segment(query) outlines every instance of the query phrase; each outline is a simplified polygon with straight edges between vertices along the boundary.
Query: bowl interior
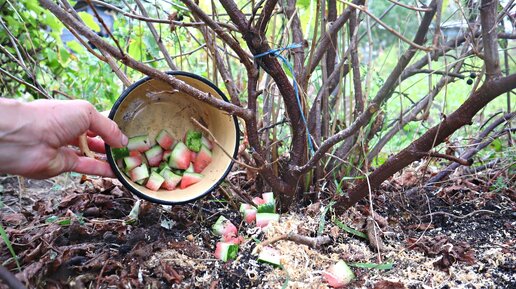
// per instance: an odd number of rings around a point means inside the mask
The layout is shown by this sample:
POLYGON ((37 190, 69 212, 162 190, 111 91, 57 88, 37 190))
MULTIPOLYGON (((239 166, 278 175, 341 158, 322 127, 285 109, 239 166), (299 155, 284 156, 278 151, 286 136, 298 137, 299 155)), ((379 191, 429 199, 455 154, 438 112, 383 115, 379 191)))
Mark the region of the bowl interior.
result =
MULTIPOLYGON (((190 118, 194 118, 210 130, 219 144, 230 154, 235 156, 238 145, 238 133, 236 123, 236 118, 188 95, 174 90, 164 82, 152 79, 146 79, 138 84, 129 91, 119 104, 114 107, 110 115, 128 137, 148 134, 150 140, 155 144, 155 138, 161 129, 166 129, 175 140, 181 139, 189 129, 201 130, 206 137, 210 136, 194 124, 190 118)), ((115 168, 118 177, 129 189, 147 200, 166 204, 183 203, 196 199, 212 191, 225 177, 231 168, 232 161, 222 150, 219 146, 215 145, 212 151, 212 161, 209 165, 201 174, 204 176, 200 182, 183 189, 178 188, 172 191, 161 190, 155 191, 150 190, 133 182, 114 164, 111 154, 108 154, 108 159, 115 168)), ((193 86, 202 91, 208 92, 214 97, 224 100, 222 93, 203 79, 189 74, 181 74, 173 73, 176 78, 193 86)))

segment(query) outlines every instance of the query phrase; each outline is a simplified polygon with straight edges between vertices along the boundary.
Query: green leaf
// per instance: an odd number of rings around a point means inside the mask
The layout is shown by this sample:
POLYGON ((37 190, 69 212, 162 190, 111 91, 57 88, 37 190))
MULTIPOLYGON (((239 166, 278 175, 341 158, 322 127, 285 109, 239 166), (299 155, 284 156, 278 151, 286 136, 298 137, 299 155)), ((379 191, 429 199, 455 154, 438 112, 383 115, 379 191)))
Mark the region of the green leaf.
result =
POLYGON ((348 263, 349 266, 353 267, 370 269, 389 270, 393 268, 394 263, 385 263, 381 264, 371 263, 348 263))
POLYGON ((307 8, 309 8, 311 0, 298 0, 297 3, 299 5, 306 9, 307 8))
POLYGON ((489 145, 495 150, 493 151, 500 152, 501 152, 503 147, 502 142, 500 139, 496 139, 489 145))
POLYGON ((80 17, 83 21, 87 27, 96 32, 100 32, 101 31, 100 27, 97 23, 92 15, 86 12, 82 11, 80 12, 78 12, 78 13, 80 17))
POLYGON ((71 219, 67 218, 68 219, 63 219, 56 222, 58 225, 65 226, 69 226, 71 223, 71 219))
POLYGON ((83 53, 85 52, 85 48, 78 42, 75 40, 74 40, 67 42, 66 45, 75 52, 79 54, 83 53))
POLYGON ((56 216, 52 216, 48 217, 45 221, 45 223, 52 223, 58 220, 58 217, 56 216))
POLYGON ((18 269, 21 273, 21 268, 19 263, 17 255, 13 248, 8 236, 0 222, 0 235, 7 247, 16 263, 18 269))
POLYGON ((141 60, 142 56, 142 42, 140 37, 136 37, 131 39, 130 40, 128 52, 130 56, 137 60, 141 60))
POLYGON ((350 227, 336 219, 334 219, 334 222, 337 226, 345 231, 350 234, 363 238, 367 240, 368 238, 368 236, 364 233, 354 229, 350 227))

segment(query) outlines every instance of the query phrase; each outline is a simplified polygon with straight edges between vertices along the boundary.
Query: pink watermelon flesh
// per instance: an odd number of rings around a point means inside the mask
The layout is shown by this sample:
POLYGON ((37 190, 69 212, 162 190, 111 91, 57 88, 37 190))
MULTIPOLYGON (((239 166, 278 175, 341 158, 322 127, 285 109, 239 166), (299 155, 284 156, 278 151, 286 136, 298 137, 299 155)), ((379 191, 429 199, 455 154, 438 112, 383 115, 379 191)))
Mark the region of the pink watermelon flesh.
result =
POLYGON ((165 150, 163 153, 162 161, 167 162, 168 164, 169 159, 168 159, 172 152, 171 150, 165 150))
POLYGON ((137 156, 142 157, 142 156, 141 152, 140 152, 136 150, 135 151, 131 151, 129 152, 129 156, 137 156))
POLYGON ((194 170, 197 174, 201 172, 211 163, 212 159, 212 153, 207 147, 203 145, 200 150, 197 154, 196 158, 194 160, 194 170))
POLYGON ((181 180, 181 176, 179 176, 175 174, 169 170, 165 170, 162 174, 165 180, 162 185, 162 187, 166 190, 171 190, 175 189, 177 185, 181 180))
POLYGON ((178 142, 173 149, 169 158, 169 166, 173 168, 184 170, 185 170, 189 167, 190 163, 191 154, 190 151, 183 142, 178 142))
POLYGON ((161 130, 156 138, 156 142, 165 150, 169 150, 172 146, 174 141, 170 134, 164 129, 162 130, 161 130))
POLYGON ((222 241, 225 242, 238 245, 242 243, 243 243, 244 239, 242 236, 234 236, 230 234, 228 235, 223 235, 222 237, 222 241))
POLYGON ((196 159, 197 155, 197 153, 192 151, 191 152, 191 161, 194 161, 196 159))
POLYGON ((149 173, 146 164, 144 164, 144 163, 130 171, 130 176, 132 181, 136 182, 138 181, 146 178, 149 177, 149 173))
POLYGON ((152 172, 146 184, 146 187, 151 190, 156 191, 159 189, 164 181, 164 179, 162 176, 155 172, 152 172))
POLYGON ((203 135, 201 139, 202 145, 206 146, 209 150, 212 150, 213 148, 213 144, 209 139, 204 136, 203 135))
POLYGON ((260 205, 265 204, 265 202, 262 198, 258 197, 254 197, 252 200, 255 205, 260 205))
POLYGON ((130 156, 128 157, 126 157, 122 160, 124 160, 125 167, 127 171, 129 171, 141 165, 142 163, 142 157, 140 156, 133 156, 135 157, 130 156))
POLYGON ((138 136, 130 138, 129 139, 127 147, 130 151, 136 150, 140 152, 144 152, 150 149, 151 145, 147 135, 141 135, 143 136, 138 136))
POLYGON ((159 146, 155 146, 145 152, 145 155, 148 161, 149 166, 153 167, 157 167, 159 166, 162 159, 163 151, 163 149, 159 146))
POLYGON ((253 208, 254 209, 250 209, 246 210, 245 211, 243 215, 244 215, 244 221, 249 224, 253 223, 256 219, 257 210, 253 208))
POLYGON ((189 172, 185 172, 182 177, 181 183, 180 184, 180 188, 183 189, 198 182, 202 180, 203 176, 201 174, 189 172))

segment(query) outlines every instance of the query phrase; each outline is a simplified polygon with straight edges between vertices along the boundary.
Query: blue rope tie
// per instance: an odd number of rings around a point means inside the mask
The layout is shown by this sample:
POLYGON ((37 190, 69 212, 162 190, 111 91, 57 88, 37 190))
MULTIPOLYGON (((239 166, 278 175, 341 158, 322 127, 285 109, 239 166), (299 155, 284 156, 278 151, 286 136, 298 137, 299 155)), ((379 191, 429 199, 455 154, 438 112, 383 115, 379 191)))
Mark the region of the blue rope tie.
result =
POLYGON ((286 65, 293 77, 293 85, 298 106, 301 116, 302 120, 304 123, 307 135, 308 143, 311 152, 314 153, 314 148, 312 142, 311 136, 309 132, 308 125, 302 109, 299 93, 298 85, 294 71, 294 70, 291 64, 285 57, 280 54, 283 51, 302 47, 302 45, 297 43, 289 45, 285 47, 273 49, 259 54, 254 56, 255 59, 263 57, 269 55, 279 58, 284 65, 286 65))

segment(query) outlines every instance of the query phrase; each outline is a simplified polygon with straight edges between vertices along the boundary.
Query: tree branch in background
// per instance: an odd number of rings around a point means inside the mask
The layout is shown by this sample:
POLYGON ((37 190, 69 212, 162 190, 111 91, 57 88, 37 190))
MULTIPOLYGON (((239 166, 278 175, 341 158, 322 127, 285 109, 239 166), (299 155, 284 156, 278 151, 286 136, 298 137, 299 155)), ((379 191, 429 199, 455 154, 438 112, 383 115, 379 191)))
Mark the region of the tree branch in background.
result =
POLYGON ((267 0, 258 19, 256 23, 256 29, 261 33, 259 34, 265 35, 265 32, 275 7, 277 4, 278 0, 267 0))
MULTIPOLYGON (((315 166, 316 166, 319 161, 333 146, 357 132, 360 128, 369 122, 372 116, 376 113, 383 102, 388 99, 397 83, 399 77, 412 58, 415 54, 417 50, 411 46, 407 50, 401 57, 393 70, 365 111, 356 117, 355 121, 351 125, 325 140, 309 161, 305 165, 294 167, 293 170, 296 174, 301 174, 306 172, 315 166)), ((429 7, 433 8, 431 12, 426 12, 419 27, 413 42, 417 44, 422 44, 425 40, 425 36, 428 30, 434 15, 436 2, 435 0, 430 3, 429 7)))
MULTIPOLYGON (((312 55, 310 60, 306 67, 302 78, 303 82, 302 81, 303 87, 307 83, 311 75, 327 51, 331 46, 331 38, 336 35, 348 20, 350 15, 351 10, 356 8, 351 7, 347 7, 344 11, 332 24, 321 38, 315 50, 312 55)), ((363 0, 354 0, 353 3, 357 5, 363 5, 365 1, 363 0)))
MULTIPOLYGON (((386 24, 377 17, 368 11, 368 9, 361 5, 356 5, 348 1, 342 0, 337 0, 348 5, 363 12, 369 16, 383 27, 393 34, 399 38, 404 42, 417 49, 425 51, 432 51, 432 48, 428 47, 424 47, 420 45, 417 43, 411 41, 398 32, 397 31, 386 24)), ((432 11, 434 10, 428 10, 430 11, 428 12, 432 11)))
POLYGON ((378 188, 382 182, 413 162, 421 159, 421 152, 427 152, 431 149, 440 144, 448 137, 464 125, 471 124, 473 116, 498 96, 506 92, 516 88, 516 73, 512 75, 494 80, 487 81, 476 91, 456 110, 444 119, 437 125, 428 130, 425 134, 413 142, 405 149, 388 159, 383 165, 378 168, 368 176, 368 182, 362 181, 349 191, 347 196, 338 198, 335 207, 336 211, 340 213, 368 195, 369 188, 374 189, 378 188))
MULTIPOLYGON (((118 66, 113 58, 101 48, 98 48, 103 57, 104 58, 98 58, 102 61, 106 62, 111 68, 115 74, 122 82, 125 87, 131 86, 132 82, 128 77, 118 66)), ((66 9, 80 22, 84 25, 84 23, 77 13, 73 8, 70 3, 66 0, 61 0, 66 9)), ((67 28, 78 40, 82 41, 81 37, 77 35, 77 33, 74 29, 63 23, 67 28)), ((87 44, 88 50, 92 48, 87 44)), ((95 55, 97 54, 92 54, 95 55)))
MULTIPOLYGON (((494 121, 487 127, 472 141, 468 145, 470 148, 460 155, 460 159, 470 159, 480 151, 486 147, 499 137, 505 133, 498 133, 494 136, 486 140, 485 139, 490 133, 500 125, 504 123, 508 123, 516 116, 516 112, 506 114, 494 121)), ((437 174, 428 180, 423 186, 423 188, 429 188, 446 177, 457 169, 461 164, 457 163, 452 163, 442 170, 437 174)), ((413 195, 420 188, 415 188, 407 191, 404 193, 409 197, 413 195)))
POLYGON ((176 78, 135 60, 129 56, 121 53, 118 49, 105 42, 102 38, 86 27, 80 22, 50 0, 40 0, 41 5, 50 10, 61 21, 74 29, 86 38, 96 46, 101 48, 126 65, 151 77, 165 82, 169 84, 174 88, 211 105, 219 109, 236 115, 245 119, 249 118, 249 113, 247 110, 213 97, 209 94, 198 90, 177 79, 176 78))
POLYGON ((486 70, 486 74, 487 78, 494 78, 501 75, 500 61, 498 52, 497 29, 497 14, 498 0, 481 0, 480 14, 482 30, 482 36, 484 52, 484 59, 486 70))
MULTIPOLYGON (((161 37, 156 30, 154 26, 151 22, 146 22, 148 27, 152 34, 154 38, 168 65, 172 70, 177 70, 177 68, 173 62, 163 42, 161 37)), ((140 10, 142 14, 144 17, 148 17, 148 14, 145 8, 145 7, 140 0, 135 0, 135 2, 140 10)))

